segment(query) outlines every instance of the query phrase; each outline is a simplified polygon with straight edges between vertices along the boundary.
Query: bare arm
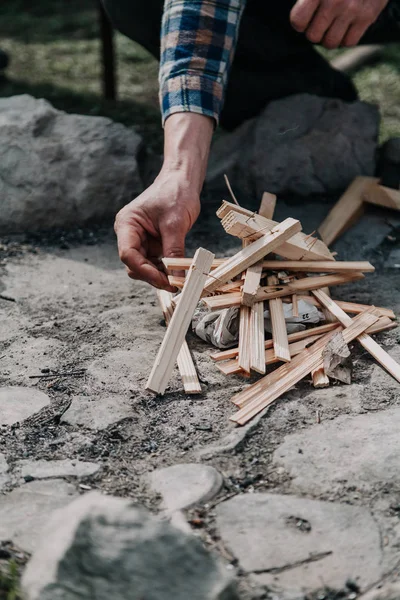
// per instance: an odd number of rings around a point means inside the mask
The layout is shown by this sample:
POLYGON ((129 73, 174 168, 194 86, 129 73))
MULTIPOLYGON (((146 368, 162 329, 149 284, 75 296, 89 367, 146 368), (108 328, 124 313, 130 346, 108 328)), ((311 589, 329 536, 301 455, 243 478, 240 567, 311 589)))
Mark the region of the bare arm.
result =
POLYGON ((162 268, 161 257, 179 257, 184 256, 185 237, 198 217, 200 210, 200 194, 205 176, 209 151, 215 120, 206 116, 189 112, 180 112, 168 116, 165 125, 164 163, 160 173, 152 185, 137 198, 123 208, 116 217, 115 230, 117 234, 119 254, 126 267, 131 278, 146 281, 156 287, 173 291, 162 268))

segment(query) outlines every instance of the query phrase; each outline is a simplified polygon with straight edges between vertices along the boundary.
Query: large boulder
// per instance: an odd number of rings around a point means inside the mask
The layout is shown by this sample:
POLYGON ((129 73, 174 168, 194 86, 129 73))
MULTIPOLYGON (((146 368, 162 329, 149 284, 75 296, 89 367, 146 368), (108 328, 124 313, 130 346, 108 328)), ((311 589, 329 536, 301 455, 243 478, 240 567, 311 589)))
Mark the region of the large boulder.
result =
POLYGON ((55 109, 46 100, 39 100, 27 95, 0 99, 0 233, 33 230, 87 223, 113 215, 143 189, 138 170, 137 156, 141 146, 141 137, 132 130, 107 118, 73 115, 55 109))
POLYGON ((380 120, 378 108, 363 102, 346 103, 338 99, 329 99, 307 94, 299 94, 271 102, 257 118, 246 122, 233 133, 221 135, 212 148, 207 176, 208 189, 217 191, 224 185, 223 174, 227 173, 231 182, 239 197, 253 196, 259 199, 264 191, 287 195, 307 196, 313 194, 334 194, 346 188, 357 175, 373 175, 375 170, 375 158, 380 120))
POLYGON ((71 503, 68 507, 57 512, 52 518, 24 574, 23 587, 27 600, 94 600, 180 600, 239 600, 227 570, 204 548, 199 540, 191 534, 185 534, 168 523, 150 515, 147 511, 132 504, 130 500, 103 496, 97 492, 92 492, 71 503))

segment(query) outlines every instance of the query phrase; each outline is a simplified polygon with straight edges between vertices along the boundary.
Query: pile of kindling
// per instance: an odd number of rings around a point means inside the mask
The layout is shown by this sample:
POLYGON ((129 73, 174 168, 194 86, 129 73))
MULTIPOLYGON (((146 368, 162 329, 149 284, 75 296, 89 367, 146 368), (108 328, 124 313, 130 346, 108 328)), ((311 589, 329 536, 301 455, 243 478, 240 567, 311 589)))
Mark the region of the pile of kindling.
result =
POLYGON ((328 288, 364 279, 365 273, 374 272, 374 267, 367 261, 337 261, 324 242, 311 235, 304 234, 299 220, 288 218, 279 223, 272 220, 275 199, 269 194, 265 194, 258 214, 224 200, 217 213, 225 232, 242 239, 242 249, 230 258, 218 259, 209 251, 199 248, 193 258, 163 259, 168 272, 181 270, 186 272, 186 277, 170 277, 171 284, 182 289, 176 297, 164 290, 157 293, 166 320, 167 330, 145 388, 159 394, 164 393, 176 363, 180 372, 185 391, 189 394, 200 393, 201 388, 185 336, 199 302, 214 310, 235 306, 239 307, 239 347, 213 353, 211 357, 223 373, 249 377, 252 372, 262 374, 262 378, 233 397, 232 402, 239 409, 230 419, 241 426, 310 374, 316 387, 329 386, 330 362, 340 366, 342 349, 355 339, 400 383, 400 366, 370 335, 396 327, 394 312, 389 309, 333 300, 328 288), (325 324, 288 334, 283 309, 285 302, 291 302, 294 315, 298 314, 298 303, 302 299, 318 307, 325 316, 325 324), (272 326, 272 339, 265 340, 264 311, 267 302, 272 326), (277 363, 277 368, 266 374, 266 367, 277 363))

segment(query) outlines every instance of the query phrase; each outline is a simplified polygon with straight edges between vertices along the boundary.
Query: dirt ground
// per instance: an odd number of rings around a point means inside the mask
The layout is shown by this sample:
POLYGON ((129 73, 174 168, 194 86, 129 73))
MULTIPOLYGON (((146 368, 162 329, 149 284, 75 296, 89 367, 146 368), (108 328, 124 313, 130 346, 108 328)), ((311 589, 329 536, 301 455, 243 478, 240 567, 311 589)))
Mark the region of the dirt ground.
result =
MULTIPOLYGON (((352 387, 338 386, 324 390, 314 390, 309 380, 303 381, 275 403, 260 421, 242 429, 236 429, 228 420, 233 411, 229 398, 248 384, 239 377, 227 378, 217 370, 209 356, 211 348, 190 333, 188 337, 204 392, 200 397, 185 397, 177 371, 165 396, 157 397, 145 391, 144 386, 164 332, 164 325, 154 291, 147 285, 129 280, 117 256, 114 234, 109 226, 90 229, 0 240, 0 386, 28 386, 42 390, 51 398, 51 404, 21 424, 0 427, 0 451, 7 457, 11 472, 21 459, 75 459, 100 463, 101 471, 81 481, 85 487, 121 496, 130 496, 155 512, 160 499, 146 486, 145 475, 154 469, 179 463, 201 462, 212 465, 223 474, 224 487, 215 501, 188 511, 187 518, 209 546, 214 548, 237 568, 237 561, 222 543, 215 521, 215 508, 220 502, 235 495, 265 492, 290 494, 293 488, 291 474, 273 459, 273 454, 290 434, 307 430, 314 432, 318 413, 323 424, 342 416, 375 413, 400 405, 399 386, 389 375, 383 373, 361 347, 353 346, 354 374, 352 387), (129 416, 99 431, 67 424, 62 420, 74 397, 95 403, 105 398, 117 408, 120 402, 129 408, 129 416), (50 376, 57 372, 74 374, 64 377, 50 376), (354 390, 362 391, 356 400, 354 390)), ((341 259, 370 259, 377 270, 360 282, 336 290, 332 297, 389 307, 400 314, 400 270, 391 259, 400 247, 400 219, 393 213, 373 210, 335 246, 341 259)), ((392 519, 399 519, 386 505, 398 505, 400 484, 398 480, 362 488, 348 481, 327 491, 308 490, 306 497, 364 507, 373 511, 384 532, 391 528, 392 519)), ((215 215, 216 203, 207 202, 203 216, 188 240, 188 255, 201 245, 223 256, 238 248, 238 240, 225 235, 215 215)), ((329 208, 325 202, 278 204, 277 219, 290 215, 302 219, 304 232, 312 232, 329 208)), ((389 536, 386 551, 385 575, 390 574, 399 560, 399 532, 389 536)), ((386 350, 399 359, 400 332, 396 329, 379 335, 378 340, 386 350)), ((270 598, 266 589, 252 587, 239 566, 243 598, 270 598)), ((354 598, 354 590, 330 591, 326 589, 308 598, 354 598)), ((3 491, 8 492, 19 484, 12 478, 3 491)))

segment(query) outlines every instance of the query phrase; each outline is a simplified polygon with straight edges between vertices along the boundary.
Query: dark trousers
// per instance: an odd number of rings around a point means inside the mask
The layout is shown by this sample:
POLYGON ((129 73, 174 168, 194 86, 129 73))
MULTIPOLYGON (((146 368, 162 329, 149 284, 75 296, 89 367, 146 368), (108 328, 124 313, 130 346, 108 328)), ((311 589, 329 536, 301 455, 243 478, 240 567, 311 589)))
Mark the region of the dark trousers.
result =
MULTIPOLYGON (((349 101, 357 100, 357 93, 350 79, 345 75, 333 69, 306 38, 304 34, 297 33, 290 25, 289 13, 296 0, 247 0, 241 23, 235 57, 231 68, 224 106, 221 116, 221 125, 227 129, 233 129, 245 120, 258 114, 269 101, 296 93, 308 93, 326 97, 334 97, 349 101)), ((158 59, 160 54, 160 28, 164 0, 102 0, 115 28, 143 46, 158 59)), ((400 0, 391 0, 375 24, 371 26, 361 41, 365 44, 376 43, 386 43, 400 41, 400 0)))

